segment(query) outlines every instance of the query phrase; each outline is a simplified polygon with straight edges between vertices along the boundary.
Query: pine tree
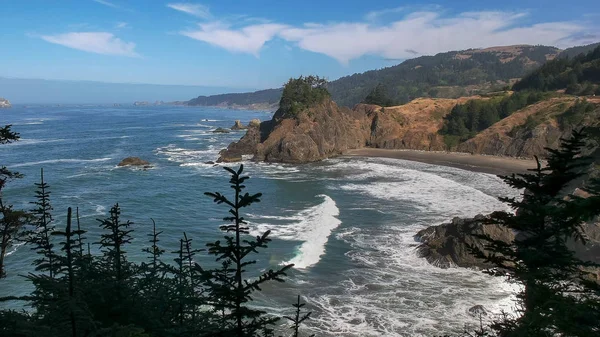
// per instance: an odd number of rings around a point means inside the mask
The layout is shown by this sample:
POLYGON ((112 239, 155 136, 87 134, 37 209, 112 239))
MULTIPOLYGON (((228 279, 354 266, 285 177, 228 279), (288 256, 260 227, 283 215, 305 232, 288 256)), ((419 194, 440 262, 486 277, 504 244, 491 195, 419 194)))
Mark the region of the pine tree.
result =
MULTIPOLYGON (((484 258, 498 267, 509 272, 512 281, 523 285, 523 290, 518 293, 519 317, 508 317, 492 326, 503 336, 591 336, 599 333, 600 326, 598 300, 593 301, 593 290, 583 282, 588 276, 586 268, 599 266, 590 262, 580 261, 568 247, 568 240, 585 241, 581 225, 600 214, 600 195, 594 194, 586 199, 571 195, 565 196, 571 182, 583 175, 590 162, 580 152, 585 145, 583 132, 574 132, 570 139, 563 140, 558 150, 548 149, 550 155, 544 168, 538 159, 538 166, 529 173, 503 177, 504 181, 512 187, 525 190, 523 198, 500 198, 515 210, 515 214, 508 212, 496 212, 491 215, 490 222, 510 229, 517 234, 513 243, 495 240, 486 235, 478 235, 486 244, 487 253, 471 247, 475 254, 484 258)), ((591 182, 591 186, 598 186, 598 180, 591 182)))
MULTIPOLYGON (((290 327, 293 331, 292 337, 299 337, 299 329, 302 323, 306 320, 310 318, 311 312, 303 314, 302 309, 307 303, 301 303, 300 298, 300 294, 297 297, 297 302, 291 305, 296 309, 294 317, 285 316, 283 317, 287 319, 292 322, 292 326, 290 327)), ((309 337, 314 337, 314 334, 309 337)))
POLYGON ((44 180, 43 167, 40 171, 40 183, 35 183, 37 188, 36 195, 36 201, 31 203, 38 207, 31 212, 34 220, 34 228, 26 233, 26 242, 35 246, 30 249, 37 251, 35 252, 41 256, 33 262, 36 266, 35 271, 41 271, 48 272, 50 278, 54 278, 56 271, 56 255, 53 249, 54 245, 51 240, 51 233, 55 230, 52 224, 53 220, 51 213, 52 209, 50 202, 50 187, 44 180))
POLYGON ((134 266, 127 260, 125 251, 126 245, 131 243, 131 221, 122 222, 120 217, 121 213, 120 206, 116 204, 111 208, 109 218, 105 219, 98 219, 101 228, 107 231, 102 235, 99 244, 103 253, 100 263, 100 270, 96 272, 101 279, 97 280, 99 289, 95 289, 102 300, 97 302, 98 307, 94 309, 104 315, 101 320, 105 323, 111 322, 118 323, 126 323, 130 318, 130 314, 135 311, 130 302, 133 291, 131 290, 132 284, 132 278, 135 273, 134 266))
POLYGON ((219 226, 226 233, 224 245, 219 241, 207 244, 209 254, 213 254, 218 262, 230 261, 230 265, 234 269, 233 278, 221 281, 217 287, 209 287, 208 291, 223 298, 224 315, 226 330, 221 332, 227 336, 253 336, 270 331, 269 327, 279 319, 266 316, 264 311, 251 308, 248 304, 252 299, 251 294, 262 289, 260 287, 264 282, 275 281, 283 282, 283 276, 293 265, 288 265, 276 271, 270 270, 254 278, 248 277, 246 268, 255 264, 256 260, 249 260, 249 254, 258 253, 258 249, 265 248, 270 241, 269 237, 270 231, 254 238, 249 237, 249 228, 241 213, 241 209, 260 201, 261 193, 253 194, 243 193, 245 187, 244 182, 250 177, 242 176, 243 165, 236 171, 228 167, 224 168, 231 174, 230 186, 234 191, 234 198, 231 200, 219 192, 207 193, 217 204, 224 204, 230 207, 229 211, 231 215, 222 219, 232 224, 219 226))
MULTIPOLYGON (((12 205, 8 204, 4 199, 3 194, 3 190, 6 184, 9 180, 23 177, 20 173, 8 170, 5 166, 0 166, 0 253, 0 279, 6 276, 4 260, 7 253, 13 242, 17 237, 26 219, 26 213, 19 210, 14 210, 12 205)), ((7 144, 19 140, 19 134, 11 130, 11 124, 0 128, 0 144, 7 144)))
POLYGON ((59 231, 51 233, 53 235, 61 237, 65 240, 61 242, 62 247, 61 250, 66 254, 62 258, 63 262, 61 264, 60 272, 66 275, 66 279, 68 283, 68 297, 66 297, 68 305, 69 318, 71 330, 71 337, 78 337, 77 328, 79 308, 78 300, 75 293, 76 281, 76 271, 77 265, 75 262, 76 255, 79 250, 75 236, 83 234, 81 230, 72 230, 72 209, 68 207, 67 222, 66 227, 64 232, 59 231))

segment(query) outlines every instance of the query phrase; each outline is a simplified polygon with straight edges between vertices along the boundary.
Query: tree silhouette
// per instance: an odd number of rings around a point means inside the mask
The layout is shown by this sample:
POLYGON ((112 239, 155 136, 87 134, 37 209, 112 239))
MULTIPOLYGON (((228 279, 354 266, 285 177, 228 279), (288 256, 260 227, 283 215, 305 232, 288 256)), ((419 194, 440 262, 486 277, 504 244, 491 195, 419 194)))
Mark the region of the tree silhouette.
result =
POLYGON ((267 317, 265 312, 246 305, 252 300, 252 293, 261 290, 260 286, 264 283, 270 281, 283 282, 283 277, 293 265, 287 265, 275 271, 271 269, 255 278, 248 277, 246 269, 257 261, 248 259, 251 253, 258 253, 258 249, 267 248, 267 244, 271 241, 268 237, 270 230, 254 238, 249 237, 249 228, 241 213, 241 209, 261 200, 261 193, 253 194, 243 193, 245 187, 244 182, 250 177, 242 176, 243 166, 242 164, 237 171, 227 167, 224 168, 231 174, 230 186, 234 191, 234 196, 231 200, 219 192, 204 193, 214 199, 215 203, 228 205, 230 215, 222 219, 232 224, 219 226, 221 230, 228 234, 224 238, 226 242, 217 241, 207 244, 209 254, 216 256, 216 260, 220 262, 224 261, 234 269, 233 278, 221 280, 220 284, 209 283, 209 291, 223 298, 222 306, 226 309, 224 316, 226 323, 225 329, 230 333, 222 332, 226 335, 245 336, 253 336, 276 322, 277 318, 267 317))
POLYGON ((577 336, 592 336, 600 332, 600 310, 594 289, 587 280, 589 276, 588 268, 600 265, 578 259, 568 245, 569 240, 585 241, 582 224, 600 214, 599 179, 591 179, 586 188, 592 195, 588 198, 583 198, 567 193, 570 183, 582 176, 589 165, 588 158, 581 155, 581 150, 585 145, 583 133, 575 131, 570 139, 563 139, 559 150, 548 149, 550 154, 545 167, 538 159, 538 166, 529 173, 503 177, 504 181, 511 186, 525 191, 522 198, 500 198, 517 212, 492 212, 489 222, 508 228, 517 234, 513 243, 496 240, 487 235, 474 235, 486 242, 485 252, 475 247, 470 247, 473 252, 510 274, 510 280, 523 285, 523 289, 517 293, 519 307, 517 317, 508 317, 492 325, 503 336, 550 336, 554 335, 577 336))

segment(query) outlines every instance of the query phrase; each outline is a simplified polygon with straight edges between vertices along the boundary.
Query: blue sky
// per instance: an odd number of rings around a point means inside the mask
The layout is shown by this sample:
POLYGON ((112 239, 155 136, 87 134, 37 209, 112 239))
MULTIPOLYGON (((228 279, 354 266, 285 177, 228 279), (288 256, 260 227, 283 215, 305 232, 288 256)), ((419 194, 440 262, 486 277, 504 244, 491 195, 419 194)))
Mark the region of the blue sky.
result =
POLYGON ((451 50, 526 43, 566 47, 600 41, 600 1, 585 0, 559 1, 504 0, 500 1, 450 0, 427 3, 411 1, 317 0, 290 1, 284 0, 228 0, 193 2, 142 0, 129 1, 119 0, 3 0, 0 21, 0 77, 78 80, 112 82, 215 86, 233 88, 266 88, 280 86, 287 78, 304 74, 317 74, 332 79, 357 72, 393 65, 407 58, 451 50))

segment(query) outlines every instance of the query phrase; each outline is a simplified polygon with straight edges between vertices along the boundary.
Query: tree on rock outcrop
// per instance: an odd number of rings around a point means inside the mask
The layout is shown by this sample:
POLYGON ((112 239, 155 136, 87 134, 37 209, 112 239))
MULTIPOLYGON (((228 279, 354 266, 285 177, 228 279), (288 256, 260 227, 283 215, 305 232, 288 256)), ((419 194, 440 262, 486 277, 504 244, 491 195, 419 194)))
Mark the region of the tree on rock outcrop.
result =
POLYGON ((529 173, 503 177, 504 181, 511 186, 525 191, 522 198, 500 198, 517 212, 494 212, 489 221, 516 232, 515 240, 511 242, 500 241, 485 235, 475 235, 487 242, 485 252, 475 247, 471 247, 474 253, 509 273, 510 280, 523 286, 517 295, 518 303, 517 316, 505 318, 491 326, 502 336, 585 336, 599 335, 600 327, 600 307, 598 285, 590 281, 590 269, 600 267, 592 262, 579 260, 568 246, 570 240, 585 241, 581 225, 600 215, 600 180, 591 178, 584 188, 590 195, 587 199, 571 194, 565 196, 565 191, 574 180, 582 176, 589 167, 589 161, 580 153, 585 144, 583 132, 574 132, 570 140, 563 139, 559 150, 548 149, 550 155, 544 168, 538 159, 538 167, 529 173))
POLYGON ((301 76, 296 79, 291 79, 285 84, 279 105, 280 107, 276 114, 282 117, 294 117, 304 110, 315 104, 320 103, 331 96, 326 87, 327 81, 323 78, 311 75, 306 77, 301 76))

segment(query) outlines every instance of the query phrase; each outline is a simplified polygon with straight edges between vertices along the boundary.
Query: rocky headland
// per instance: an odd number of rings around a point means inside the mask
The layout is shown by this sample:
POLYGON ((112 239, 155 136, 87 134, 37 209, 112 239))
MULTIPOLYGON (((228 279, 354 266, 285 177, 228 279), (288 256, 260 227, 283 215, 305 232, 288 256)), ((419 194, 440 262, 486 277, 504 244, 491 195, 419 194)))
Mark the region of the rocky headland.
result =
MULTIPOLYGON (((575 103, 576 99, 571 96, 556 97, 533 104, 496 123, 472 138, 453 148, 448 147, 439 131, 443 127, 444 119, 454 106, 480 97, 475 96, 452 99, 418 98, 404 105, 392 107, 381 107, 376 105, 358 104, 352 109, 341 107, 329 99, 314 105, 292 117, 286 115, 280 107, 271 120, 249 125, 247 134, 221 151, 219 161, 229 162, 240 161, 243 155, 251 156, 256 161, 295 163, 313 162, 344 154, 353 149, 390 149, 432 151, 454 151, 473 154, 521 158, 545 157, 547 147, 556 148, 561 137, 568 137, 573 127, 564 128, 557 120, 558 116, 575 103)), ((586 123, 600 118, 600 99, 592 97, 587 100, 598 108, 590 114, 586 123)))

